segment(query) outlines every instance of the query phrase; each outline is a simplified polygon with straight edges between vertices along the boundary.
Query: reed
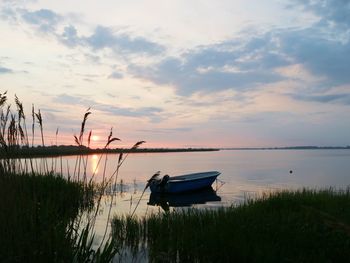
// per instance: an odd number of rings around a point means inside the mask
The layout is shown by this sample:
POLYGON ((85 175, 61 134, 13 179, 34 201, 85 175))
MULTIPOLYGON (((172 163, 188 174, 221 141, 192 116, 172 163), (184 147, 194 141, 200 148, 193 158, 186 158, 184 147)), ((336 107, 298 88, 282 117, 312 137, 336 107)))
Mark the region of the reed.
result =
MULTIPOLYGON (((7 102, 7 92, 0 94, 0 231, 0 261, 9 262, 109 262, 117 252, 117 248, 110 237, 98 246, 93 244, 94 238, 93 232, 95 219, 88 216, 97 214, 94 209, 98 208, 101 197, 104 193, 105 185, 99 186, 92 181, 87 182, 86 175, 86 164, 88 160, 78 156, 79 166, 75 175, 71 178, 68 169, 68 180, 62 175, 62 158, 60 162, 60 172, 56 171, 57 165, 53 163, 49 166, 46 159, 39 160, 31 158, 30 155, 23 159, 18 158, 18 149, 29 148, 30 139, 27 130, 27 126, 23 106, 19 99, 15 96, 16 111, 12 111, 11 107, 7 102)), ((41 145, 45 147, 43 120, 40 109, 36 113, 32 105, 32 130, 31 147, 34 147, 36 121, 39 126, 41 145)), ((88 109, 84 116, 80 131, 79 137, 74 136, 79 146, 84 147, 84 136, 86 121, 91 113, 88 109)), ((114 137, 110 134, 106 146, 119 139, 114 137)), ((56 129, 56 146, 57 142, 58 129, 56 129)), ((91 131, 88 140, 90 146, 91 131)))
POLYGON ((312 190, 286 191, 264 195, 261 199, 248 200, 243 204, 226 208, 199 210, 194 209, 174 211, 169 213, 155 214, 142 218, 116 216, 112 222, 113 236, 126 246, 132 247, 135 251, 139 251, 141 247, 147 247, 150 262, 290 262, 346 262, 350 255, 350 193, 349 188, 345 190, 330 189, 321 190, 312 190))
POLYGON ((2 174, 0 177, 0 231, 1 235, 0 242, 0 258, 2 262, 42 262, 71 261, 77 248, 74 242, 76 238, 77 232, 73 231, 69 232, 69 227, 77 216, 84 211, 93 208, 93 188, 88 189, 84 189, 81 183, 77 182, 70 182, 59 176, 52 174, 47 175, 31 174, 2 174), (87 191, 89 191, 90 198, 85 198, 88 196, 87 191))

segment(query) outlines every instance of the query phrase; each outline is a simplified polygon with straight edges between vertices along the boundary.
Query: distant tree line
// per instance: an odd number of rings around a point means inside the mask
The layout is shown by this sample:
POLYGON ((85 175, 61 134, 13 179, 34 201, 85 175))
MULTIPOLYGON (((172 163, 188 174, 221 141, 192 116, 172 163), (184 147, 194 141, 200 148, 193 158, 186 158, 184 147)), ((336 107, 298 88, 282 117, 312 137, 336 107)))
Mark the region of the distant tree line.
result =
POLYGON ((37 157, 54 156, 77 155, 93 154, 106 153, 145 153, 168 152, 189 152, 212 151, 217 151, 220 149, 214 148, 138 148, 134 149, 126 148, 117 148, 109 149, 97 148, 93 149, 85 146, 63 145, 58 146, 54 145, 50 146, 36 146, 36 147, 13 145, 11 151, 7 151, 6 156, 4 151, 0 151, 0 158, 9 157, 15 158, 28 157, 37 157))

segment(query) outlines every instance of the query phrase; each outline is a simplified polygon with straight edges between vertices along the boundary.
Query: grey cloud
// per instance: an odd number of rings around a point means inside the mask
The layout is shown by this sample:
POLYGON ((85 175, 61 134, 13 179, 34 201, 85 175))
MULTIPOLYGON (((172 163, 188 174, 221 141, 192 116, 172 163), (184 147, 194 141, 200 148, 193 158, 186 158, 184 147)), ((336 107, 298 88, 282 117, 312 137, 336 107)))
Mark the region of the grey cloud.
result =
POLYGON ((229 40, 215 45, 203 46, 196 50, 185 53, 183 57, 188 65, 194 67, 212 67, 235 66, 241 71, 254 70, 259 67, 269 70, 269 69, 288 64, 283 54, 280 53, 279 44, 274 38, 276 37, 274 32, 267 33, 252 37, 247 37, 243 40, 229 40))
POLYGON ((5 20, 13 22, 17 21, 17 14, 15 10, 11 8, 5 7, 1 9, 0 14, 0 18, 4 19, 5 20))
POLYGON ((316 84, 318 88, 328 89, 337 85, 348 84, 350 80, 349 68, 350 54, 350 45, 349 41, 338 40, 325 33, 328 29, 322 28, 319 24, 305 29, 296 29, 274 30, 263 35, 258 35, 246 40, 242 40, 238 45, 236 40, 208 46, 203 46, 185 53, 178 57, 169 57, 152 67, 145 68, 135 65, 129 67, 130 73, 137 77, 148 79, 158 84, 174 85, 178 94, 184 96, 197 92, 212 92, 229 89, 233 89, 237 91, 243 91, 249 89, 254 89, 264 84, 272 83, 287 78, 277 73, 275 69, 293 64, 301 64, 316 76, 326 78, 324 82, 316 84))
POLYGON ((89 47, 94 50, 100 50, 108 48, 109 49, 116 53, 132 54, 133 53, 142 53, 150 55, 158 54, 164 51, 164 47, 141 37, 132 37, 125 33, 121 33, 112 29, 112 28, 101 26, 97 26, 92 34, 88 36, 79 36, 78 31, 74 26, 70 25, 65 27, 63 33, 57 36, 59 40, 64 44, 71 47, 80 46, 85 46, 89 47))
POLYGON ((5 67, 1 67, 0 65, 0 74, 4 74, 13 73, 15 72, 11 69, 5 67))
POLYGON ((239 121, 240 122, 249 124, 250 123, 254 124, 255 123, 259 123, 276 122, 278 119, 278 123, 282 123, 286 121, 291 119, 296 118, 296 114, 290 112, 276 111, 266 111, 264 112, 259 112, 247 115, 242 117, 239 121))
POLYGON ((87 53, 83 55, 86 57, 87 61, 88 60, 96 64, 99 64, 101 61, 101 57, 93 54, 92 54, 87 53))
POLYGON ((117 98, 117 96, 111 93, 106 93, 107 96, 108 94, 108 96, 113 98, 117 98))
POLYGON ((64 28, 63 33, 57 35, 58 40, 64 44, 70 47, 81 46, 86 46, 94 50, 110 49, 115 53, 131 54, 136 53, 140 54, 154 55, 162 53, 165 49, 164 47, 146 39, 141 37, 133 37, 125 33, 121 33, 112 29, 112 28, 101 26, 97 26, 92 34, 87 36, 79 36, 78 31, 74 26, 70 25, 64 28))
POLYGON ((115 115, 131 117, 148 117, 154 122, 158 122, 162 119, 158 114, 163 112, 163 109, 156 107, 148 107, 132 108, 120 107, 99 103, 92 100, 86 99, 81 98, 77 96, 73 96, 65 94, 61 94, 54 98, 54 102, 62 104, 79 104, 86 107, 91 107, 94 109, 115 115))
POLYGON ((51 32, 55 31, 56 26, 62 19, 62 17, 56 13, 50 10, 46 9, 42 9, 35 11, 29 11, 25 9, 20 9, 21 16, 23 20, 30 24, 38 27, 40 31, 45 32, 51 32))
POLYGON ((65 27, 64 26, 64 31, 60 37, 60 41, 66 45, 72 47, 79 45, 81 42, 80 38, 78 36, 77 30, 74 26, 70 25, 65 27))
POLYGON ((305 10, 309 10, 322 17, 321 22, 304 29, 296 29, 274 30, 262 35, 256 35, 247 40, 240 40, 236 39, 208 46, 202 46, 184 53, 179 57, 169 57, 152 67, 144 68, 133 64, 128 68, 134 76, 147 79, 159 84, 173 85, 179 95, 189 95, 195 92, 213 92, 221 90, 232 89, 239 91, 256 88, 261 84, 272 83, 284 79, 274 69, 296 63, 302 64, 312 73, 316 76, 327 77, 326 81, 317 85, 323 88, 329 88, 335 85, 346 84, 350 82, 349 66, 350 54, 349 34, 348 27, 344 28, 340 26, 333 28, 324 24, 326 20, 342 25, 349 24, 350 15, 350 1, 327 0, 321 1, 300 1, 294 5, 302 5, 305 10), (345 35, 339 39, 338 32, 345 35))
POLYGON ((161 108, 153 107, 143 107, 134 109, 132 108, 125 108, 108 105, 97 104, 99 105, 95 105, 95 108, 99 110, 111 113, 115 115, 131 117, 155 117, 152 115, 159 113, 163 111, 161 108))
POLYGON ((166 58, 152 68, 145 68, 133 65, 129 67, 130 72, 138 77, 149 79, 158 84, 166 84, 176 86, 178 95, 188 95, 197 91, 202 92, 211 92, 228 89, 242 90, 255 88, 258 84, 271 83, 284 79, 272 69, 289 64, 284 55, 276 52, 276 48, 269 37, 262 36, 261 41, 257 41, 257 38, 237 46, 237 42, 224 42, 218 45, 202 47, 196 49, 185 53, 179 58, 171 57, 166 58))
POLYGON ((11 0, 2 0, 4 3, 15 4, 31 3, 35 3, 39 1, 37 0, 15 0, 17 1, 11 0))
POLYGON ((343 43, 339 41, 326 39, 322 35, 317 29, 307 29, 305 30, 284 32, 281 36, 281 47, 283 51, 293 57, 296 62, 304 64, 313 74, 320 76, 327 76, 329 83, 324 83, 330 86, 335 85, 342 84, 350 82, 349 66, 350 56, 350 46, 349 42, 343 43))
POLYGON ((137 53, 158 54, 164 51, 164 47, 141 37, 132 38, 128 34, 116 32, 110 28, 102 26, 98 26, 92 35, 88 37, 84 37, 84 42, 95 50, 99 50, 105 48, 109 48, 115 51, 130 53, 137 53))
POLYGON ((220 48, 220 46, 210 46, 206 47, 202 47, 201 49, 197 50, 190 51, 184 54, 183 58, 184 58, 187 67, 194 67, 192 68, 201 67, 219 67, 223 65, 232 63, 234 61, 239 58, 239 54, 236 52, 234 52, 220 48))
POLYGON ((158 115, 163 112, 163 109, 156 107, 150 107, 130 108, 120 107, 102 104, 95 104, 94 107, 96 109, 110 114, 114 116, 120 116, 133 117, 137 118, 140 117, 144 117, 149 118, 151 122, 155 123, 159 123, 163 120, 163 116, 158 115))
POLYGON ((140 129, 136 130, 136 131, 144 133, 144 132, 153 134, 157 133, 166 134, 177 132, 188 132, 193 130, 193 128, 187 127, 181 127, 177 128, 166 128, 148 129, 140 129))
POLYGON ((0 11, 0 17, 5 20, 16 23, 23 21, 28 24, 36 28, 39 32, 50 33, 54 34, 56 30, 57 25, 65 20, 63 19, 65 18, 51 10, 47 9, 42 9, 34 11, 31 11, 27 9, 21 8, 16 8, 12 6, 4 6, 0 11))
POLYGON ((149 40, 143 37, 134 36, 130 33, 121 32, 109 27, 101 26, 97 26, 93 32, 89 35, 79 35, 79 32, 75 26, 70 24, 65 25, 70 18, 61 15, 49 9, 43 9, 32 11, 23 8, 3 7, 0 14, 2 18, 11 21, 21 20, 37 29, 38 31, 53 35, 61 43, 69 47, 83 46, 88 47, 94 51, 105 49, 109 49, 118 54, 133 54, 158 55, 165 51, 165 47, 149 40), (58 31, 60 26, 64 26, 63 32, 58 31))
POLYGON ((316 0, 318 1, 310 0, 298 0, 292 2, 292 5, 297 5, 301 6, 306 10, 310 11, 317 15, 321 17, 321 23, 325 21, 330 21, 335 23, 343 27, 347 28, 350 24, 350 0, 316 0))
POLYGON ((299 94, 293 94, 290 96, 297 100, 312 102, 327 103, 334 103, 346 105, 350 105, 350 94, 329 94, 319 95, 299 94))
POLYGON ((110 79, 122 79, 123 78, 123 74, 122 74, 118 72, 114 72, 112 73, 107 77, 110 79))

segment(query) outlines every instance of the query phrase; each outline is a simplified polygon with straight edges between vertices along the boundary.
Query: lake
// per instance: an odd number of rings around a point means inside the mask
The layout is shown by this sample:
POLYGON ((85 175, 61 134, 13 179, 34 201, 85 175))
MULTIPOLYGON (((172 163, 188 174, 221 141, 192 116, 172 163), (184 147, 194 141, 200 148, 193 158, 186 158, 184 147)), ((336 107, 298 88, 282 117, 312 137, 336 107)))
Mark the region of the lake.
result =
MULTIPOLYGON (((157 153, 144 153, 130 154, 122 166, 117 179, 120 201, 130 202, 130 198, 137 200, 145 186, 146 182, 155 172, 160 171, 162 175, 169 174, 170 176, 196 172, 217 170, 221 172, 218 184, 213 183, 213 189, 218 188, 217 194, 221 197, 221 202, 214 205, 228 204, 239 202, 248 196, 252 196, 280 189, 293 189, 305 187, 314 188, 334 187, 343 188, 350 185, 350 150, 342 149, 340 150, 225 150, 210 152, 157 153)), ((89 179, 96 170, 95 181, 101 181, 103 177, 105 157, 101 159, 99 164, 100 155, 89 155, 87 165, 87 175, 89 179)), ((109 177, 115 170, 118 160, 118 154, 107 154, 105 177, 109 177)), ((62 158, 62 165, 63 173, 73 175, 76 159, 75 155, 62 158)), ((146 208, 150 193, 147 189, 140 203, 138 213, 146 208)), ((60 171, 60 158, 49 159, 49 165, 56 165, 56 170, 60 171)), ((127 209, 123 205, 119 212, 128 212, 130 204, 127 209)))
MULTIPOLYGON (((130 154, 121 168, 117 180, 117 197, 113 199, 112 213, 127 214, 134 210, 139 200, 139 204, 136 210, 136 215, 143 216, 149 213, 164 211, 161 206, 147 205, 151 201, 149 189, 141 196, 147 180, 157 171, 161 171, 161 175, 177 175, 196 172, 217 170, 221 172, 218 182, 213 184, 213 188, 218 191, 202 196, 185 196, 185 200, 175 200, 175 204, 187 204, 188 199, 192 199, 196 204, 192 207, 207 208, 237 204, 247 199, 258 196, 265 192, 269 192, 284 189, 296 189, 305 187, 312 188, 324 188, 328 187, 345 188, 350 185, 350 150, 224 150, 212 152, 157 153, 146 153, 130 154)), ((104 173, 106 177, 114 173, 118 160, 118 154, 107 154, 107 161, 103 156, 98 167, 100 155, 89 155, 87 163, 87 176, 90 177, 96 170, 95 181, 101 181, 104 173), (106 161, 106 170, 103 169, 106 161)), ((48 160, 49 166, 56 166, 56 170, 60 171, 62 161, 62 173, 72 175, 75 167, 76 157, 71 156, 60 158, 52 158, 48 160)), ((96 226, 97 236, 104 231, 106 223, 110 198, 105 197, 96 226)), ((166 200, 167 204, 174 203, 174 200, 166 200)), ((170 207, 170 209, 183 209, 180 207, 170 207)))

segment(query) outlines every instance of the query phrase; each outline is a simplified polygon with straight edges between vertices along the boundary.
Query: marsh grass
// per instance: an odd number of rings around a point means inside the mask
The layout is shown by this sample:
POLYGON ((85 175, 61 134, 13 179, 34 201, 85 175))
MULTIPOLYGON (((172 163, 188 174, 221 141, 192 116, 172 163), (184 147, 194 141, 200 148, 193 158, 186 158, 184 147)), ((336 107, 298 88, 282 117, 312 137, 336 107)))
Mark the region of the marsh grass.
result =
POLYGON ((77 247, 75 243, 76 235, 74 220, 82 211, 93 208, 93 189, 84 189, 81 183, 77 182, 69 182, 63 178, 52 174, 47 175, 27 174, 4 174, 0 176, 0 231, 1 235, 0 242, 0 262, 71 262, 74 257, 75 251, 77 247), (88 194, 92 198, 86 198, 88 194), (70 232, 69 229, 75 230, 70 232))
POLYGON ((350 257, 350 193, 349 189, 342 191, 333 189, 319 190, 309 190, 305 189, 298 191, 286 191, 264 195, 261 199, 249 200, 240 206, 208 210, 200 210, 192 209, 160 214, 153 214, 146 218, 126 217, 116 216, 112 222, 113 235, 118 240, 138 251, 140 247, 148 247, 149 261, 154 262, 295 262, 346 262, 350 257))
MULTIPOLYGON (((11 105, 7 104, 7 92, 0 94, 0 221, 0 262, 110 262, 119 249, 112 237, 107 236, 108 220, 106 224, 106 228, 100 245, 94 244, 94 228, 102 197, 107 192, 107 188, 114 189, 117 182, 120 167, 128 156, 121 153, 118 158, 116 170, 111 175, 104 172, 102 182, 98 184, 93 181, 104 154, 100 156, 96 170, 89 181, 86 173, 88 157, 81 154, 77 156, 73 174, 69 174, 69 167, 67 167, 68 176, 64 177, 62 173, 62 159, 60 159, 60 168, 57 169, 56 158, 49 166, 47 158, 33 158, 29 155, 24 158, 19 158, 19 150, 33 148, 36 134, 35 130, 36 124, 39 125, 41 145, 45 147, 43 119, 39 109, 37 113, 32 105, 32 139, 29 138, 23 106, 19 99, 15 96, 16 111, 11 111, 11 105)), ((86 143, 84 139, 87 119, 91 113, 89 108, 84 115, 79 135, 74 135, 75 142, 82 150, 86 148, 86 143)), ((113 137, 112 129, 111 129, 104 149, 108 149, 110 144, 121 139, 113 137)), ((111 201, 107 217, 110 217, 114 194, 111 193, 111 201)), ((87 140, 87 147, 89 148, 92 131, 90 131, 87 140)), ((130 148, 135 149, 145 141, 140 141, 130 148)), ((107 155, 102 168, 105 172, 107 164, 107 155)), ((57 144, 58 127, 56 133, 56 146, 57 144)))

